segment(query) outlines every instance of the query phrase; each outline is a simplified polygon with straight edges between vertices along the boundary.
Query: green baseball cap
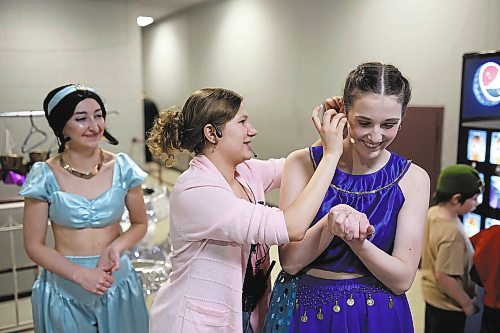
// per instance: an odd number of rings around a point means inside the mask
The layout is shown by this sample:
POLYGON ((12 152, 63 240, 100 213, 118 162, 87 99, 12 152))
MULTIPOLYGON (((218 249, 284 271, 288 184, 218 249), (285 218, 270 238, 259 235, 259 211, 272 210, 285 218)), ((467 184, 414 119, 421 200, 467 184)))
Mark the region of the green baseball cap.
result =
POLYGON ((465 164, 457 164, 444 168, 440 173, 437 184, 437 191, 450 194, 461 193, 479 193, 484 191, 484 184, 479 175, 478 171, 470 166, 465 164))

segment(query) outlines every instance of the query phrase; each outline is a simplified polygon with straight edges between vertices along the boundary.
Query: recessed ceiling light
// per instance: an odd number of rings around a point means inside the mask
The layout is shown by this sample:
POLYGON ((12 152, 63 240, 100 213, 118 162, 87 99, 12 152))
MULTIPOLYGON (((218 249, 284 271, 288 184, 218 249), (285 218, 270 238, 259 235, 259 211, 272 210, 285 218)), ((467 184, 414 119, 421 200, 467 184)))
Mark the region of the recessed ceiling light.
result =
POLYGON ((143 27, 148 25, 154 22, 154 21, 153 17, 147 16, 138 16, 137 19, 137 24, 139 27, 143 27))

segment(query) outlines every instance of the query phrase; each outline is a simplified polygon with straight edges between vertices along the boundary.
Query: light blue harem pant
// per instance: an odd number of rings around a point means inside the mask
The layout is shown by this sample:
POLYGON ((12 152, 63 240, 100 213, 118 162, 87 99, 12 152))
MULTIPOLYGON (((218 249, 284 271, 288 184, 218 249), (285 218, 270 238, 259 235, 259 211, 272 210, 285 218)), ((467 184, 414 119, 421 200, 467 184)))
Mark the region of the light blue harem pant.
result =
MULTIPOLYGON (((87 333, 128 333, 148 333, 148 313, 145 303, 141 283, 134 270, 129 259, 126 255, 122 255, 120 262, 120 269, 113 273, 115 280, 112 286, 104 295, 100 296, 87 291, 78 285, 44 269, 43 268, 33 287, 32 300, 34 327, 36 333, 66 333, 70 332, 87 333)), ((95 268, 101 256, 67 256, 66 258, 82 267, 95 268)))

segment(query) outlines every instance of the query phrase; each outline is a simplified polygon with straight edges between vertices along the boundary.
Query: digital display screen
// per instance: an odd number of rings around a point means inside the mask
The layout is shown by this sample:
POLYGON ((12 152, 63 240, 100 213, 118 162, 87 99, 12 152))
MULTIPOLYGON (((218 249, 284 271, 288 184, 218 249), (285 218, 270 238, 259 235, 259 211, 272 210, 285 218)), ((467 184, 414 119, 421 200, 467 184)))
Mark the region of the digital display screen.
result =
POLYGON ((500 118, 500 52, 493 52, 491 53, 483 53, 465 54, 463 57, 462 80, 461 109, 461 121, 493 119, 491 118, 500 118))
POLYGON ((494 225, 500 225, 500 220, 498 220, 487 217, 485 220, 485 229, 486 229, 494 225))
POLYGON ((498 176, 491 176, 490 179, 490 187, 489 200, 489 204, 492 208, 496 209, 500 208, 500 177, 498 176))
POLYGON ((471 161, 484 162, 486 157, 486 148, 487 132, 482 130, 476 130, 472 129, 468 131, 467 150, 467 159, 471 161))
POLYGON ((473 213, 468 213, 463 216, 463 223, 465 231, 467 237, 471 237, 480 231, 481 221, 481 216, 477 214, 473 213))
MULTIPOLYGON (((482 204, 483 200, 483 194, 482 192, 478 195, 477 202, 478 205, 482 204)), ((484 174, 479 172, 478 173, 478 174, 484 185, 484 174)))
POLYGON ((500 132, 492 132, 491 135, 490 156, 490 163, 493 164, 500 165, 500 132))

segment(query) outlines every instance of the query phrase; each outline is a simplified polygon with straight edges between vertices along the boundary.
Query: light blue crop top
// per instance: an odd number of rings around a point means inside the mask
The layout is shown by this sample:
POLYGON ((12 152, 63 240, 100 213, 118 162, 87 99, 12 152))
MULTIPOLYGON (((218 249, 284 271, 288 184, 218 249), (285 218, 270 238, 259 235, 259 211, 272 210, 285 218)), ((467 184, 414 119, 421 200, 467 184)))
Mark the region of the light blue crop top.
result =
POLYGON ((112 184, 110 188, 96 198, 91 200, 79 195, 62 191, 59 186, 52 171, 46 162, 37 162, 33 165, 19 194, 28 198, 34 198, 49 202, 49 218, 51 222, 65 227, 77 229, 90 228, 100 228, 108 226, 120 220, 124 210, 125 197, 129 189, 139 185, 143 182, 147 174, 127 155, 123 153, 117 153, 115 163, 112 184))

